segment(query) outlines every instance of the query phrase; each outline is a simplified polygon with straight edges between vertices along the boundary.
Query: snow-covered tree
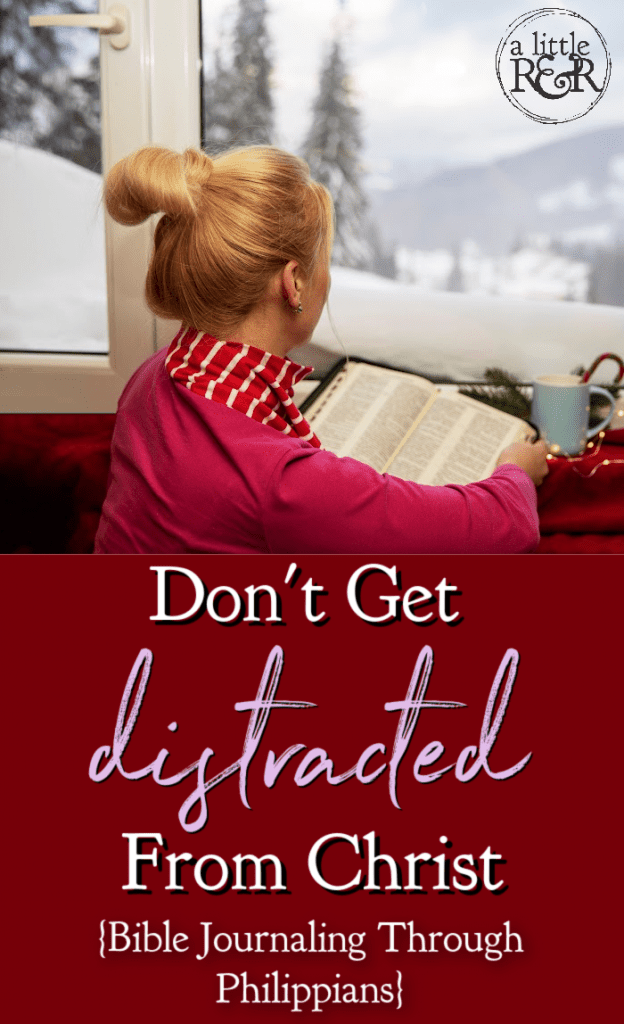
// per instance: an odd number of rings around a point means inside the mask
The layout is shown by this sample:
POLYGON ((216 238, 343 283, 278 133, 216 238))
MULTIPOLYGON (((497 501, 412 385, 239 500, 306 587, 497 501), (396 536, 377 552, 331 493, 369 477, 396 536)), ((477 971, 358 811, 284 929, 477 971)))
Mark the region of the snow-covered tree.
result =
MULTIPOLYGON (((78 73, 75 68, 77 55, 73 46, 65 42, 66 36, 57 29, 30 29, 28 22, 29 14, 56 13, 59 7, 44 0, 23 0, 18 5, 11 0, 0 0, 0 137, 47 150, 93 170, 99 169, 101 157, 100 131, 99 76, 96 57, 85 71, 78 73)), ((94 0, 64 3, 65 13, 81 13, 98 8, 94 0)))
POLYGON ((373 260, 373 252, 366 225, 368 205, 362 186, 360 114, 354 103, 352 89, 344 58, 341 39, 338 34, 332 44, 321 71, 318 95, 313 106, 312 123, 303 146, 303 155, 310 167, 313 177, 328 188, 334 201, 336 226, 333 259, 339 265, 363 269, 371 268, 373 260))
POLYGON ((600 247, 592 253, 588 295, 588 301, 596 303, 618 306, 624 306, 624 243, 616 244, 609 247, 600 247))
POLYGON ((266 25, 267 6, 265 0, 239 0, 237 16, 233 34, 231 62, 227 65, 219 48, 214 54, 214 74, 204 82, 204 147, 210 151, 219 151, 230 147, 255 143, 269 144, 273 141, 274 123, 270 83, 271 65, 269 57, 270 42, 266 25))
POLYGON ((453 261, 447 282, 447 291, 454 292, 463 292, 465 289, 465 284, 460 251, 457 246, 453 251, 453 261))
POLYGON ((214 51, 214 75, 204 78, 203 99, 203 145, 206 150, 214 153, 229 148, 233 143, 233 133, 234 111, 233 97, 235 90, 231 69, 225 67, 220 47, 214 51))

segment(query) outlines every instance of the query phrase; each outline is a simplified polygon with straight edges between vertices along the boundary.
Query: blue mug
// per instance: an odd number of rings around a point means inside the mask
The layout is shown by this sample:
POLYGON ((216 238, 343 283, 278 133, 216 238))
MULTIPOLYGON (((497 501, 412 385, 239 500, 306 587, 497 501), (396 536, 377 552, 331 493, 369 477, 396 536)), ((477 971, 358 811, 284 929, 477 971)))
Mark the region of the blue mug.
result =
POLYGON ((607 427, 614 410, 615 399, 606 389, 584 382, 576 375, 545 375, 536 378, 533 382, 533 397, 531 415, 531 420, 539 429, 541 436, 549 447, 552 454, 576 455, 583 452, 588 440, 607 427), (588 424, 590 409, 590 395, 596 393, 603 395, 611 405, 610 413, 597 425, 588 431, 588 424))

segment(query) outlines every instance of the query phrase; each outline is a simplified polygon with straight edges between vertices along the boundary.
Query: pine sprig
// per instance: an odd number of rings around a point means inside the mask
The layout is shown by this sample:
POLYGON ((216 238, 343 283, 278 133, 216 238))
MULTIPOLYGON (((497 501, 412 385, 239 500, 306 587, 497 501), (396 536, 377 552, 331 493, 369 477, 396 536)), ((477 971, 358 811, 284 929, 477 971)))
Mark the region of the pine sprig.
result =
POLYGON ((517 377, 504 370, 495 367, 485 369, 484 373, 485 383, 465 386, 459 388, 459 392, 465 395, 499 410, 522 419, 529 420, 531 404, 527 393, 527 389, 522 387, 517 377))

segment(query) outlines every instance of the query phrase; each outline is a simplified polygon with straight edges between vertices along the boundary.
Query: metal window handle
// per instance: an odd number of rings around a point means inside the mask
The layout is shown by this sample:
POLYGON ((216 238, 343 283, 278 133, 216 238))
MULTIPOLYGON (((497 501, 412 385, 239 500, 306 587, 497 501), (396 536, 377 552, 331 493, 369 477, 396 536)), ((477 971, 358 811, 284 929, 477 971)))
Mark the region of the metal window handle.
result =
POLYGON ((106 14, 87 14, 45 15, 29 17, 29 26, 34 27, 82 27, 99 29, 100 34, 110 36, 110 43, 116 49, 125 49, 130 43, 129 24, 129 11, 122 5, 112 5, 106 14))

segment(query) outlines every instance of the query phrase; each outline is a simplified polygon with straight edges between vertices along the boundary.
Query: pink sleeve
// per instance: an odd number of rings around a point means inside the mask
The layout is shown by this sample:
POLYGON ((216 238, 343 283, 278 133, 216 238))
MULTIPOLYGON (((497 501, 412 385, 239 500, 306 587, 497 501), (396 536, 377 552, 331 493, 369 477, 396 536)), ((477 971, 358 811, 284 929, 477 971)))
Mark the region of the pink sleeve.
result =
POLYGON ((535 550, 539 540, 536 488, 527 474, 520 468, 509 464, 500 467, 485 481, 468 485, 427 486, 404 481, 388 474, 381 475, 365 465, 349 458, 339 458, 325 451, 311 450, 288 460, 278 468, 267 494, 264 509, 264 530, 271 552, 306 553, 519 553, 535 550))

